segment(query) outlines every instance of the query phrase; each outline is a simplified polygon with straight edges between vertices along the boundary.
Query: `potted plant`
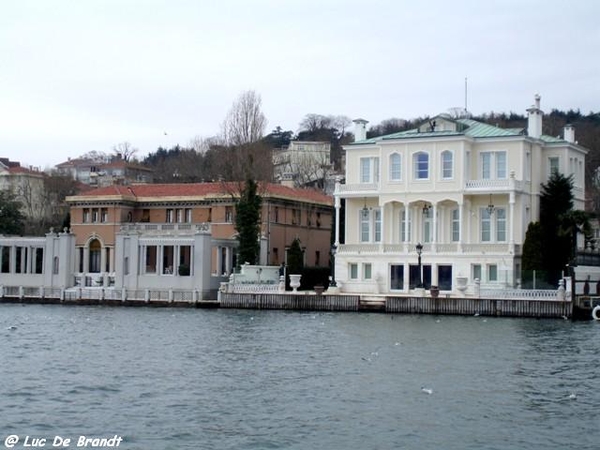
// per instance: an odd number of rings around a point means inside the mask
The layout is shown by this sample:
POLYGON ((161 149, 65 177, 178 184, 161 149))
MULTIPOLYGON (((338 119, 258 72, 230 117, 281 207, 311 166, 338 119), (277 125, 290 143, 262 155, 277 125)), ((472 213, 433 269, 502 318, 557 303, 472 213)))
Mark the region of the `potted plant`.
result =
POLYGON ((438 298, 439 296, 439 287, 435 285, 431 285, 433 286, 430 286, 430 294, 432 298, 438 298))

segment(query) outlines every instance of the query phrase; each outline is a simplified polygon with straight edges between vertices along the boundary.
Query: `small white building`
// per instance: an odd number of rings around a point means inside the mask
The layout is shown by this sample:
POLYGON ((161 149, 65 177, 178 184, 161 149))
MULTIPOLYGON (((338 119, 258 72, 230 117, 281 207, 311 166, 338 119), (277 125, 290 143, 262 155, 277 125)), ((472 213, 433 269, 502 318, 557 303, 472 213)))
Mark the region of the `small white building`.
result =
POLYGON ((273 156, 274 174, 276 179, 293 187, 303 187, 323 183, 326 176, 331 170, 330 156, 331 150, 331 143, 323 141, 291 141, 288 147, 273 150, 273 156))
POLYGON ((458 282, 473 286, 476 279, 487 289, 517 286, 520 278, 522 247, 529 222, 538 220, 541 188, 554 170, 574 177, 574 208, 584 209, 585 178, 584 173, 586 149, 577 144, 573 127, 567 125, 561 138, 542 135, 542 112, 540 108, 540 97, 536 94, 534 105, 528 109, 527 129, 504 129, 464 118, 455 119, 445 115, 437 116, 415 129, 369 139, 365 138, 367 120, 356 120, 355 142, 346 147, 346 184, 336 184, 335 194, 337 255, 335 261, 335 273, 343 292, 408 293, 421 282, 426 287, 436 284, 443 293, 457 292, 458 282), (345 201, 345 242, 340 243, 339 223, 342 199, 345 201), (416 244, 422 245, 420 267, 416 244))

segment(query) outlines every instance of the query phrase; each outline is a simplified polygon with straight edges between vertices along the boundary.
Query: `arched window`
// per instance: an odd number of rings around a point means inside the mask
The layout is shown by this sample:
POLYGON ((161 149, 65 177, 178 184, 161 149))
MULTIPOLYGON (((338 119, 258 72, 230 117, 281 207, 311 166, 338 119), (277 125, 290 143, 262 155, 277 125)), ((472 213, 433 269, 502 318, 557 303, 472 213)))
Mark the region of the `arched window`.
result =
POLYGON ((390 156, 390 181, 401 181, 401 155, 397 153, 392 153, 390 156))
POLYGON ((442 152, 441 156, 441 160, 442 178, 445 179, 449 179, 453 178, 453 155, 451 151, 446 150, 442 152))
POLYGON ((93 239, 89 244, 89 273, 101 273, 101 249, 102 247, 100 241, 97 239, 93 239))
POLYGON ((429 179, 429 157, 428 153, 423 152, 419 152, 414 155, 414 175, 415 179, 429 179))

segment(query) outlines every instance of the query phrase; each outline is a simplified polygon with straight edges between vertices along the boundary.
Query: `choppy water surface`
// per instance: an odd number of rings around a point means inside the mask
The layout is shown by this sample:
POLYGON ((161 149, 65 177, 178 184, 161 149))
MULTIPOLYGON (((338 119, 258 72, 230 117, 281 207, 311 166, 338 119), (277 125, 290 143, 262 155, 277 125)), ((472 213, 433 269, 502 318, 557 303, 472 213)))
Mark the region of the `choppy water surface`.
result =
POLYGON ((21 438, 14 448, 23 448, 23 438, 48 438, 47 449, 55 436, 72 437, 71 449, 79 436, 124 437, 119 449, 393 449, 600 449, 600 323, 543 320, 338 313, 305 313, 297 312, 0 305, 0 449, 9 434, 21 438))

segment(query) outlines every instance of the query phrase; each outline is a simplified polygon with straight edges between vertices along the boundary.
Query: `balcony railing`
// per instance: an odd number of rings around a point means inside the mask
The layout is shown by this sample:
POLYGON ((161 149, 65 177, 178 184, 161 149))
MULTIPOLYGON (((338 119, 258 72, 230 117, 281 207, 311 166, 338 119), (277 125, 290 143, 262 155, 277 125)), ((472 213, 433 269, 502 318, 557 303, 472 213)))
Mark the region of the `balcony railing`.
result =
POLYGON ((196 223, 194 224, 190 223, 133 223, 121 225, 120 230, 122 232, 133 232, 133 231, 146 233, 148 234, 170 232, 176 231, 180 234, 194 234, 197 232, 210 232, 211 230, 210 223, 196 223))
MULTIPOLYGON (((499 254, 505 253, 510 250, 514 250, 515 254, 520 254, 522 248, 518 245, 511 245, 507 243, 474 244, 444 243, 428 243, 423 245, 422 253, 427 254, 499 254)), ((377 243, 370 244, 366 243, 360 244, 340 244, 337 253, 342 254, 410 254, 415 252, 416 243, 385 244, 377 243)))
POLYGON ((513 179, 479 179, 475 180, 467 180, 465 183, 465 191, 469 192, 470 191, 474 192, 483 191, 487 192, 496 191, 523 190, 524 183, 522 181, 513 179))
POLYGON ((335 194, 352 194, 371 193, 376 193, 379 189, 379 183, 358 183, 356 184, 342 184, 338 185, 335 194))

